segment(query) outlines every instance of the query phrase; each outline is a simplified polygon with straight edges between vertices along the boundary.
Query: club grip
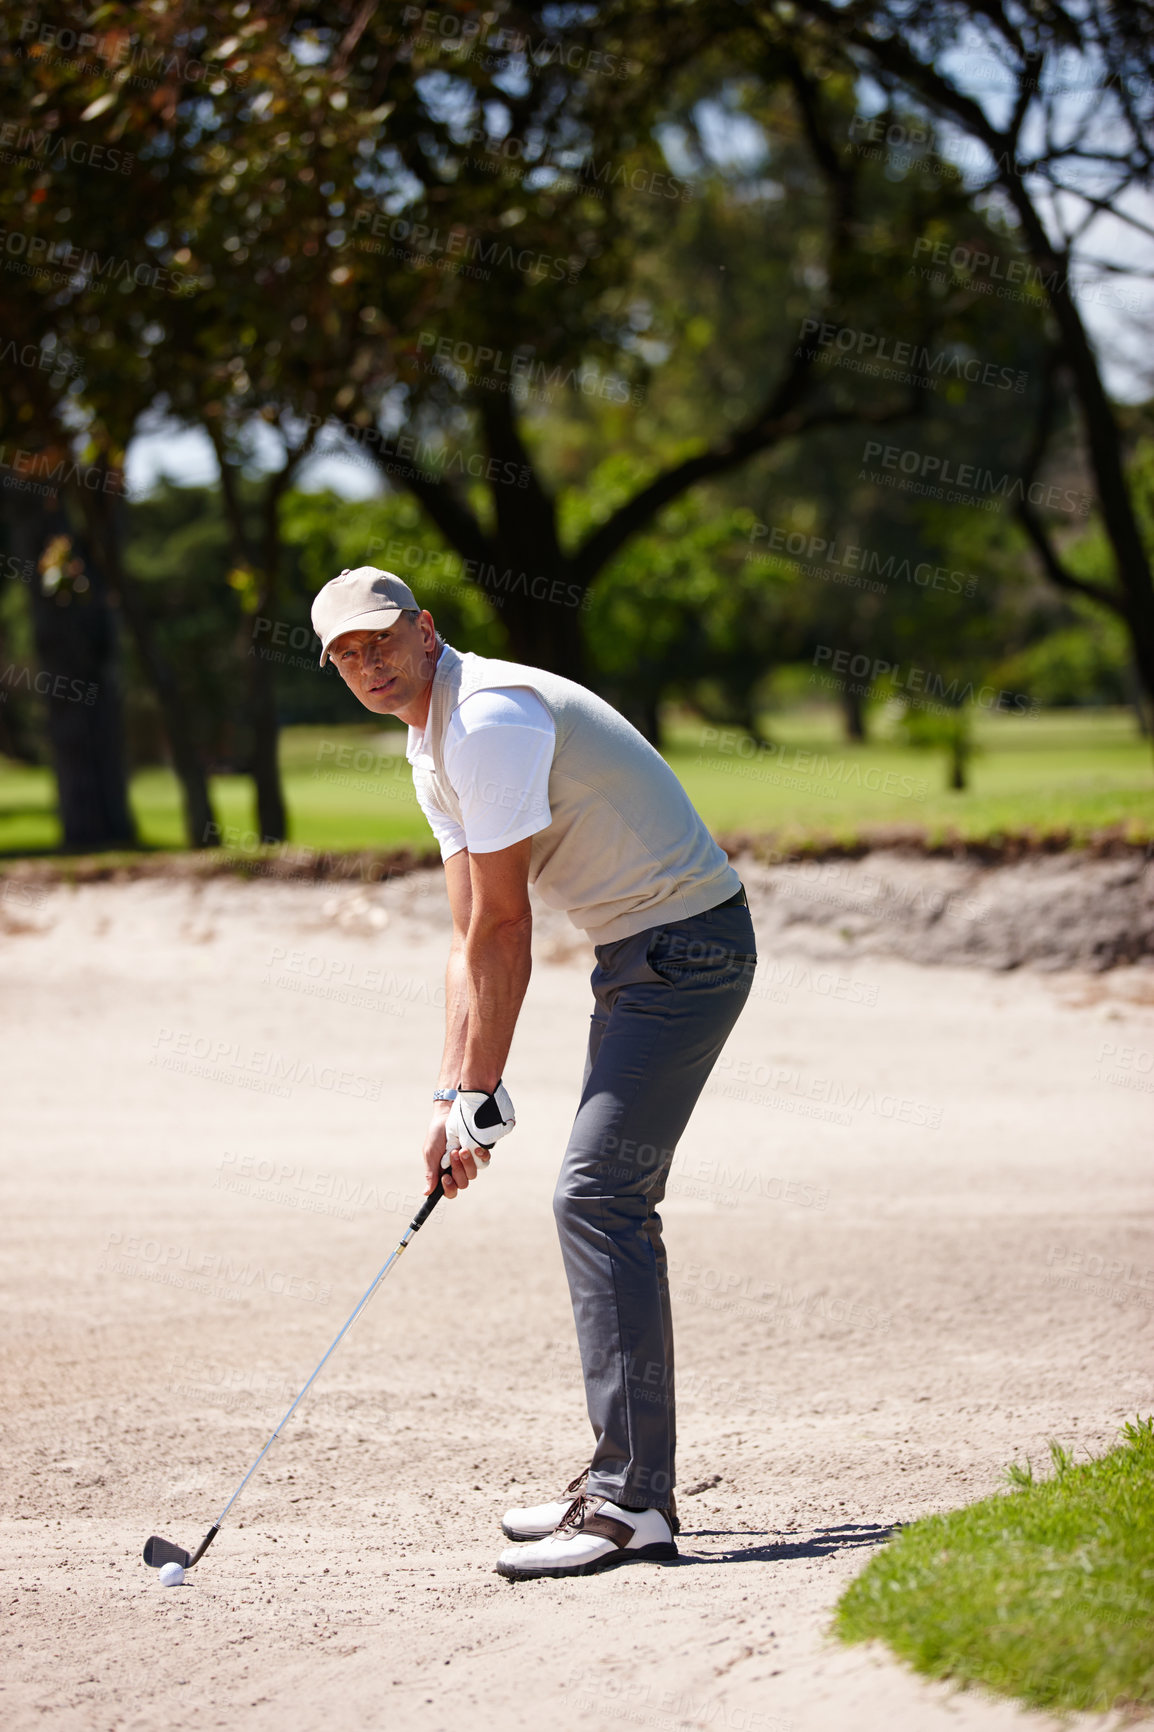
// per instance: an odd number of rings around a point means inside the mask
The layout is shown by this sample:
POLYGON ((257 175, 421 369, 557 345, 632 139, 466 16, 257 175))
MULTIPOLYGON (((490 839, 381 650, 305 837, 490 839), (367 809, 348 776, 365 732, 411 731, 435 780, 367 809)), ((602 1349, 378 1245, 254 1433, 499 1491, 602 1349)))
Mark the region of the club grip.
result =
POLYGON ((444 1194, 442 1180, 439 1176, 435 1189, 431 1192, 410 1224, 409 1232, 416 1232, 425 1224, 433 1210, 444 1194))

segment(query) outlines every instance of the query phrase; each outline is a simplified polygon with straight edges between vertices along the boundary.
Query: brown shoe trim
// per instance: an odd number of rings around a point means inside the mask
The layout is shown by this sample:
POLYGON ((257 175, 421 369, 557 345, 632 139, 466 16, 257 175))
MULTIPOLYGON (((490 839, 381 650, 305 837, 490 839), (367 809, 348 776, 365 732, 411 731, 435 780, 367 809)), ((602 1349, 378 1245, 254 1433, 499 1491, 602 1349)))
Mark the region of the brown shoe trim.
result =
POLYGON ((618 1549, 624 1550, 635 1535, 635 1526, 601 1513, 606 1499, 580 1494, 570 1506, 555 1532, 557 1538, 571 1539, 582 1533, 608 1538, 618 1549))
POLYGON ((624 1550, 634 1536, 636 1530, 624 1522, 602 1514, 596 1514, 585 1519, 574 1531, 586 1534, 592 1534, 609 1539, 620 1549, 624 1550))

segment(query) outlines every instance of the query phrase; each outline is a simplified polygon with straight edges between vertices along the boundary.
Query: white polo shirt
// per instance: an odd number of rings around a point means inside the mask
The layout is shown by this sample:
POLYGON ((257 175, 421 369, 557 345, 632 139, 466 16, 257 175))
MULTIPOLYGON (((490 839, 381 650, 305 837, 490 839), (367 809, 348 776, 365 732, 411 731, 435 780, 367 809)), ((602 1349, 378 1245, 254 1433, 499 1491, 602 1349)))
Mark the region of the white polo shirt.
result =
MULTIPOLYGON (((461 806, 463 825, 441 807, 427 777, 414 775, 416 797, 430 824, 445 861, 467 847, 473 854, 498 851, 546 829, 552 820, 548 787, 556 740, 555 724, 543 701, 524 687, 487 689, 468 695, 454 712, 446 728, 443 751, 446 774, 461 806)), ((426 746, 425 731, 409 726, 406 755, 414 769, 433 769, 433 759, 426 746)))

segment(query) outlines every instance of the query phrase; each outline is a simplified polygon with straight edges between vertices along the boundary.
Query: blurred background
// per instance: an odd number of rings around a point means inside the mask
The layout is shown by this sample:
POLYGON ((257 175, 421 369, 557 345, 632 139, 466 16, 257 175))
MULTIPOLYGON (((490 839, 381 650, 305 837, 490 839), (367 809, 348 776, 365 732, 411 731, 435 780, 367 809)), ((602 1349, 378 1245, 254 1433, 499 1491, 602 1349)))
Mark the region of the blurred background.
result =
POLYGON ((4 46, 0 511, 0 854, 293 847, 336 852, 431 844, 412 795, 400 724, 368 718, 318 656, 309 600, 341 568, 369 562, 403 575, 455 647, 544 665, 600 690, 666 753, 712 828, 789 845, 903 833, 982 840, 1153 839, 1154 457, 1150 18, 1145 8, 971 12, 952 5, 643 3, 567 6, 171 5, 150 5, 12 10, 4 46))

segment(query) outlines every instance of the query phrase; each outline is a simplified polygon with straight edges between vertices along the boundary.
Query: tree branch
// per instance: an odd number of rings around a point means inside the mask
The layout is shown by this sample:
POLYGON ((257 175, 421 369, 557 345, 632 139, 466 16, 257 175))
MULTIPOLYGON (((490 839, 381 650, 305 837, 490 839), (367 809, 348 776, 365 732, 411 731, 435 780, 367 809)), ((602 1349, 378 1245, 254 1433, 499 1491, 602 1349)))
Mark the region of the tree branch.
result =
POLYGON ((364 0, 349 25, 337 48, 332 61, 331 72, 334 79, 341 79, 346 75, 350 62, 362 35, 377 10, 378 0, 364 0))
POLYGON ((280 470, 268 477, 261 506, 263 553, 263 563, 266 580, 266 590, 271 594, 280 560, 281 542, 279 519, 279 505, 282 497, 314 446, 320 426, 314 419, 297 445, 291 445, 282 428, 282 435, 285 439, 285 460, 280 470))
POLYGON ((415 467, 411 460, 402 455, 395 441, 383 440, 373 448, 373 456, 389 485, 402 487, 416 498, 445 538, 463 559, 484 561, 491 556, 491 544, 475 515, 443 480, 415 467))
POLYGON ((238 563, 248 566, 255 565, 256 561, 246 533, 234 467, 228 460, 223 433, 218 423, 219 417, 202 416, 202 423, 212 443, 217 460, 226 519, 229 526, 234 555, 238 563))
MULTIPOLYGON (((878 411, 824 409, 806 413, 799 405, 782 406, 776 414, 765 413, 743 429, 693 457, 671 466, 653 479, 586 538, 569 561, 575 580, 588 584, 609 559, 660 510, 693 484, 733 470, 751 457, 812 429, 862 423, 881 425, 919 413, 916 401, 878 411)), ((783 396, 790 382, 788 377, 777 395, 783 396)))
POLYGON ((1048 578, 1058 587, 1066 591, 1079 594, 1109 608, 1124 621, 1129 622, 1124 599, 1090 579, 1077 578, 1063 564, 1042 522, 1027 499, 1023 498, 1016 503, 1015 512, 1035 550, 1048 578))
POLYGON ((1149 239, 1154 239, 1154 228, 1119 208, 1116 204, 1096 197, 1076 187, 1067 186, 1055 178, 1050 176, 1050 184, 1059 192, 1082 201, 1090 207, 1096 215, 1107 214, 1133 228, 1149 239))
POLYGON ((804 10, 824 24, 838 41, 849 41, 897 79, 905 90, 916 90, 941 113, 957 118, 985 143, 995 157, 1008 146, 1008 137, 997 130, 978 102, 955 87, 935 67, 920 60, 899 36, 880 37, 854 21, 837 5, 828 0, 805 0, 804 10))
MULTIPOLYGON (((801 0, 799 14, 825 27, 842 46, 851 48, 870 75, 886 74, 897 79, 936 112, 944 112, 963 124, 993 154, 999 183, 1019 222, 1024 249, 1043 272, 1057 271, 1056 281, 1046 284, 1050 308, 1060 336, 1064 364, 1071 370, 1083 425, 1087 450, 1098 491, 1097 507, 1114 555, 1114 581, 1125 596, 1126 616, 1133 640, 1136 660, 1146 691, 1154 691, 1154 588, 1149 551, 1145 545, 1126 474, 1122 436, 1117 414, 1103 382, 1098 359, 1038 203, 1005 156, 1005 141, 980 106, 943 77, 935 65, 918 57, 911 33, 893 26, 893 33, 883 36, 870 27, 875 10, 866 12, 828 0, 801 0)), ((1050 0, 1042 12, 1038 29, 1063 31, 1074 47, 1085 46, 1084 25, 1075 22, 1050 0)), ((1051 180, 1046 180, 1055 198, 1059 195, 1051 180)), ((1137 135, 1141 148, 1146 148, 1145 137, 1137 135)))
POLYGON ((1024 57, 1019 69, 1018 80, 1019 86, 1008 128, 1008 136, 1016 143, 1035 91, 1033 87, 1036 83, 1044 62, 1042 54, 1024 57))
POLYGON ((1029 490, 1041 466, 1051 434, 1056 408, 1056 381, 1059 363, 1059 355, 1050 348, 1043 366, 1038 410, 1030 443, 1022 468, 1023 490, 1016 507, 1016 514, 1035 550, 1046 574, 1055 585, 1067 591, 1080 594, 1107 606, 1125 620, 1127 616, 1124 600, 1116 593, 1088 579, 1077 578, 1062 562, 1047 531, 1028 498, 1029 490))
MULTIPOLYGON (((570 569, 577 580, 587 585, 628 539, 645 526, 666 505, 695 483, 734 469, 752 457, 792 437, 813 429, 865 421, 876 424, 918 413, 916 403, 877 412, 803 408, 813 363, 800 349, 763 408, 742 427, 692 457, 676 463, 655 477, 588 536, 570 559, 570 569)), ((787 40, 781 55, 810 151, 830 190, 829 282, 838 280, 840 262, 849 243, 856 211, 856 177, 852 163, 846 163, 824 124, 817 86, 787 40)))

